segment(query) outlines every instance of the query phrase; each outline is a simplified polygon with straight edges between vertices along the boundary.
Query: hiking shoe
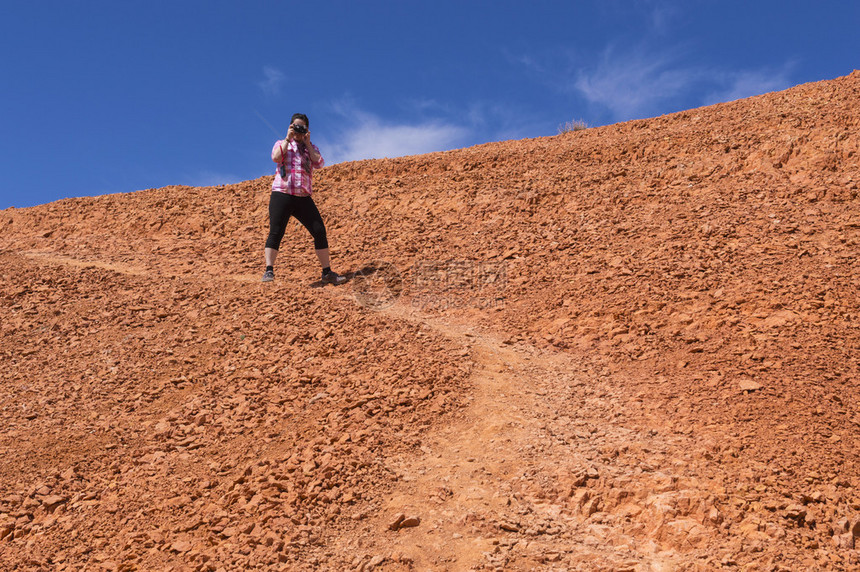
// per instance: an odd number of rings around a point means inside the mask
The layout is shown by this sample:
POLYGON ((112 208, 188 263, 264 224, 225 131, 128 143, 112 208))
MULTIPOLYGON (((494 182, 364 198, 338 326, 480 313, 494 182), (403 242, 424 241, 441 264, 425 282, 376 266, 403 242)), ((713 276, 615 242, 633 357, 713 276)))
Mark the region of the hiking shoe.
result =
POLYGON ((266 270, 262 278, 262 282, 270 282, 274 280, 274 275, 273 271, 269 270, 266 270))
POLYGON ((322 276, 322 282, 331 284, 336 285, 340 285, 346 282, 347 278, 338 274, 334 271, 330 271, 330 272, 322 276))

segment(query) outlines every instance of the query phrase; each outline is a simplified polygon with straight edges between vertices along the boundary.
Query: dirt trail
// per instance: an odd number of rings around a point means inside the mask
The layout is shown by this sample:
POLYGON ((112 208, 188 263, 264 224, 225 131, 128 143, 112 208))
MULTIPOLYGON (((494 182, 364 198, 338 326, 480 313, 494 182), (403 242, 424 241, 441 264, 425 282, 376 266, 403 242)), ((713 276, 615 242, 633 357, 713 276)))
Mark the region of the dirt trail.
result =
POLYGON ((385 500, 381 513, 384 517, 375 521, 372 528, 393 529, 388 543, 371 545, 373 550, 389 549, 421 570, 466 570, 488 561, 498 545, 498 538, 489 537, 475 524, 488 519, 497 519, 510 505, 510 482, 528 462, 527 454, 535 424, 533 405, 527 401, 524 387, 531 385, 532 379, 520 378, 517 365, 528 360, 518 353, 466 328, 456 328, 422 318, 422 322, 461 342, 468 349, 475 366, 471 379, 474 388, 465 407, 452 422, 425 435, 419 454, 389 459, 388 466, 397 476, 398 484, 385 500), (407 518, 415 517, 422 530, 398 526, 397 520, 401 515, 407 518))
POLYGON ((429 327, 462 344, 475 366, 470 379, 473 389, 463 409, 450 422, 434 427, 423 436, 420 452, 389 457, 385 466, 396 476, 396 485, 384 496, 377 514, 356 538, 354 531, 344 542, 358 554, 352 565, 391 570, 571 570, 669 570, 730 565, 733 547, 718 531, 723 517, 714 504, 715 487, 705 476, 688 465, 692 440, 660 437, 655 429, 628 429, 620 412, 628 408, 596 363, 560 352, 506 342, 453 319, 434 318, 399 303, 385 312, 429 327), (716 559, 721 543, 724 556, 716 559))
POLYGON ((32 259, 38 263, 59 264, 68 265, 80 268, 96 268, 129 275, 140 276, 147 275, 147 269, 118 263, 106 262, 89 258, 85 259, 81 259, 70 256, 57 253, 45 252, 19 252, 20 255, 32 259))

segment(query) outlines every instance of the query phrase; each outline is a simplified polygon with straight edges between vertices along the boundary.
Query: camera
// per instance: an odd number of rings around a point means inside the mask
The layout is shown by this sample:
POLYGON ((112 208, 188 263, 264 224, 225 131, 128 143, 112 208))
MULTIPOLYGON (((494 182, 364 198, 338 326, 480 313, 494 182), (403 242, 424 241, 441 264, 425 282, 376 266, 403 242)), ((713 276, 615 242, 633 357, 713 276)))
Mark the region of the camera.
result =
POLYGON ((301 125, 296 124, 291 126, 294 132, 295 132, 299 134, 305 134, 308 132, 307 128, 301 125))

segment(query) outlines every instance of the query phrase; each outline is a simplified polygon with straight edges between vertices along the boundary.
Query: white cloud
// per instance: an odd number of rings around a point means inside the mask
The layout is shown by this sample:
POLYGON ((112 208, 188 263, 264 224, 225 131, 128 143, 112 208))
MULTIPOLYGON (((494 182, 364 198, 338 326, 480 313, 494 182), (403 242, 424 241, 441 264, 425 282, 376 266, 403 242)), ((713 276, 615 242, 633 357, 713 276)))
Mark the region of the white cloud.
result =
POLYGON ((693 84, 702 80, 704 73, 691 68, 673 68, 674 59, 671 55, 639 53, 633 54, 618 54, 611 48, 606 50, 594 71, 579 71, 572 87, 591 103, 607 107, 617 121, 641 117, 650 114, 659 108, 661 103, 683 94, 693 84))
POLYGON ((286 78, 285 74, 279 70, 273 67, 265 66, 263 72, 265 79, 261 81, 257 84, 266 96, 275 96, 280 93, 280 89, 286 78))
POLYGON ((671 53, 649 53, 645 48, 637 52, 618 53, 610 48, 606 50, 597 66, 591 71, 580 70, 572 82, 572 89, 594 105, 607 108, 615 120, 629 120, 677 110, 745 98, 790 87, 789 74, 792 64, 787 62, 781 70, 750 70, 730 71, 714 68, 699 68, 678 65, 675 53, 683 53, 680 48, 671 53))
POLYGON ((340 102, 334 105, 334 110, 343 117, 347 125, 334 139, 323 140, 322 144, 327 149, 327 163, 332 164, 348 161, 377 158, 389 158, 433 152, 452 149, 461 144, 469 134, 469 130, 460 126, 437 120, 426 121, 413 124, 401 124, 386 122, 374 115, 357 109, 349 102, 340 102))
POLYGON ((733 73, 723 74, 722 85, 705 98, 705 105, 742 99, 774 91, 778 91, 786 89, 792 85, 788 77, 791 64, 787 64, 781 71, 764 70, 760 71, 744 71, 733 73))

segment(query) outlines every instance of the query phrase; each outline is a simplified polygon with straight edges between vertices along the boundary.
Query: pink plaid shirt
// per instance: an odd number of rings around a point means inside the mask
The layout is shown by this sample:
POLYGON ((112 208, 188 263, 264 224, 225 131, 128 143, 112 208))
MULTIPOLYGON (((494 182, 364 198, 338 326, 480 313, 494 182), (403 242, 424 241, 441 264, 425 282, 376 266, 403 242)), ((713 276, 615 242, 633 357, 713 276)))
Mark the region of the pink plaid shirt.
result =
MULTIPOLYGON (((297 196, 312 196, 312 171, 323 166, 324 160, 321 154, 318 162, 311 162, 309 152, 295 141, 288 141, 286 145, 286 152, 278 166, 272 188, 272 192, 281 192, 297 196)), ((278 140, 273 147, 272 154, 279 147, 283 148, 286 140, 278 140)), ((315 150, 319 153, 319 149, 311 143, 315 150)))

